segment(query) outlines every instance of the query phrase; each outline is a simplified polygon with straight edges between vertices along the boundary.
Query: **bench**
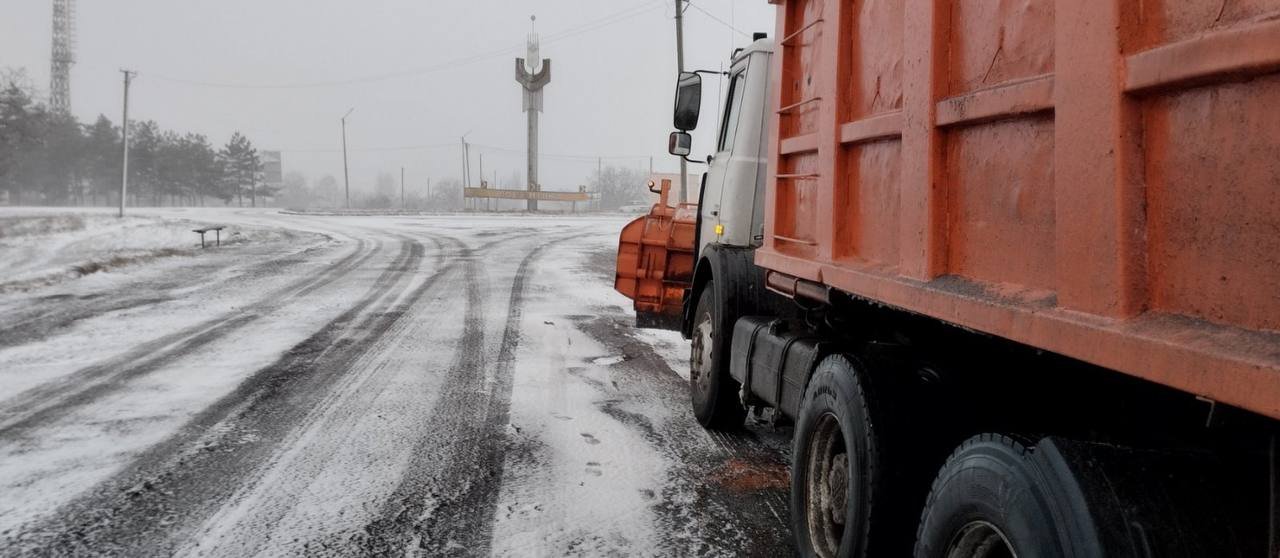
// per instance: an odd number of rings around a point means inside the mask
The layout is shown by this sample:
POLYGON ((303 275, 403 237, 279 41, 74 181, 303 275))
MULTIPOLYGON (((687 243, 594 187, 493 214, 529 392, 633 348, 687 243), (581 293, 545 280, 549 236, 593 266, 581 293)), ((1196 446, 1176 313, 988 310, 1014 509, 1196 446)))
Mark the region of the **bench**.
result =
POLYGON ((205 234, 208 232, 215 232, 216 238, 216 246, 220 246, 220 231, 224 229, 224 226, 214 226, 196 229, 193 229, 193 232, 198 233, 201 239, 201 245, 202 249, 206 247, 205 240, 205 234))

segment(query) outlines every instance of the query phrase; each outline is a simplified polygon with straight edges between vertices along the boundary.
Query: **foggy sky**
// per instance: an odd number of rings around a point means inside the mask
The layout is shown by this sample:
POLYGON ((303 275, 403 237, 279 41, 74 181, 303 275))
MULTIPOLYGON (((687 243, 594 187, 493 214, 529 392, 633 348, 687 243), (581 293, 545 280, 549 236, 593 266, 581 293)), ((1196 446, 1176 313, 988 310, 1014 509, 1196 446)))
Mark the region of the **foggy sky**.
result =
MULTIPOLYGON (((259 148, 284 150, 285 171, 300 171, 313 181, 328 173, 342 180, 340 116, 354 106, 348 122, 352 188, 369 189, 379 171, 396 172, 405 165, 410 188, 420 188, 425 179, 457 178, 461 175, 460 135, 471 132, 473 174, 482 153, 487 180, 496 172, 504 188, 513 171, 524 171, 525 126, 519 87, 513 79, 514 57, 523 55, 530 14, 536 14, 544 58, 553 59, 553 77, 546 89, 541 126, 541 181, 546 189, 568 189, 583 183, 596 166, 595 155, 607 156, 605 163, 646 169, 651 155, 659 172, 677 169, 675 159, 665 154, 676 68, 672 0, 609 0, 465 1, 411 0, 78 0, 77 62, 72 71, 72 111, 88 123, 100 113, 120 122, 121 67, 139 71, 131 93, 131 120, 153 119, 166 129, 204 133, 216 146, 224 143, 235 129, 246 133, 259 148)), ((732 30, 773 32, 774 8, 764 0, 695 0, 695 5, 726 23, 718 22, 696 7, 687 9, 685 21, 686 66, 719 70, 733 48, 748 43, 749 37, 732 30)), ((43 96, 48 88, 51 1, 47 0, 8 0, 0 23, 0 67, 24 67, 43 96)), ((706 81, 703 122, 695 135, 694 156, 704 156, 712 144, 718 89, 715 79, 706 81)))

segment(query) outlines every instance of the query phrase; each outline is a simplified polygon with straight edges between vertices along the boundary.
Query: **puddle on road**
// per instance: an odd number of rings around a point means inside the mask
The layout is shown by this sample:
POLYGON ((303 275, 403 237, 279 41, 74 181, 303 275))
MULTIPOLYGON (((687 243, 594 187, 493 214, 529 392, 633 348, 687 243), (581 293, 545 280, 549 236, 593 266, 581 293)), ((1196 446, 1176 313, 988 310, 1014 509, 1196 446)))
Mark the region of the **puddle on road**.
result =
POLYGON ((710 481, 736 492, 747 492, 772 489, 782 490, 788 488, 790 483, 789 473, 785 465, 777 463, 752 463, 740 458, 731 458, 710 474, 710 481))

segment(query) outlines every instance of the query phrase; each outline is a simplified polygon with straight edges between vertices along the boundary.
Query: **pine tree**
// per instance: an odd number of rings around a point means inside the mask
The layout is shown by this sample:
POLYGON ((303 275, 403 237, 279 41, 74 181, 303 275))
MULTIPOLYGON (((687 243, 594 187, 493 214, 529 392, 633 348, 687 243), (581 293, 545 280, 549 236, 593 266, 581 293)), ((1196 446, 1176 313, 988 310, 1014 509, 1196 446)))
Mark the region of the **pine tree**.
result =
POLYGON ((108 204, 112 194, 118 191, 120 180, 121 148, 121 132, 106 116, 100 115, 93 125, 85 126, 86 144, 83 153, 85 173, 89 184, 91 198, 101 196, 104 204, 108 204))
POLYGON ((243 208, 243 193, 245 186, 250 190, 251 204, 256 207, 256 187, 261 169, 261 163, 257 151, 249 140, 237 131, 220 153, 226 181, 234 186, 235 195, 239 206, 243 208))

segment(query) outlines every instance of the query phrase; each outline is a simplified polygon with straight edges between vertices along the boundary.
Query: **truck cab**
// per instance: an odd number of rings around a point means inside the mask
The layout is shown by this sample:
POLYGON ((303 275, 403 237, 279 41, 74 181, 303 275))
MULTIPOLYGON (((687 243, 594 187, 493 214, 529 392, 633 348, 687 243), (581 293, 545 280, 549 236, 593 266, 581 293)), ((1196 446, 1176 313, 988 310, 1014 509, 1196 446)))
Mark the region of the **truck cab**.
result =
POLYGON ((759 39, 736 52, 725 80, 726 86, 719 126, 715 131, 714 153, 708 157, 709 166, 700 189, 699 199, 698 254, 709 244, 743 247, 759 246, 762 239, 764 190, 766 179, 767 112, 770 89, 770 73, 773 42, 768 39, 759 39))
POLYGON ((615 289, 634 300, 638 327, 681 330, 687 338, 692 336, 693 320, 700 291, 722 266, 724 255, 730 255, 737 264, 750 264, 751 252, 760 246, 763 236, 764 194, 767 172, 768 113, 771 96, 774 42, 759 32, 750 44, 733 52, 728 71, 688 71, 678 77, 673 121, 676 130, 669 139, 669 151, 691 163, 708 165, 698 189, 697 203, 671 202, 670 183, 648 185, 651 191, 662 194, 649 213, 629 223, 621 232, 615 289), (719 104, 718 127, 713 128, 713 151, 702 160, 690 159, 693 131, 700 127, 704 73, 724 79, 724 97, 719 104))

